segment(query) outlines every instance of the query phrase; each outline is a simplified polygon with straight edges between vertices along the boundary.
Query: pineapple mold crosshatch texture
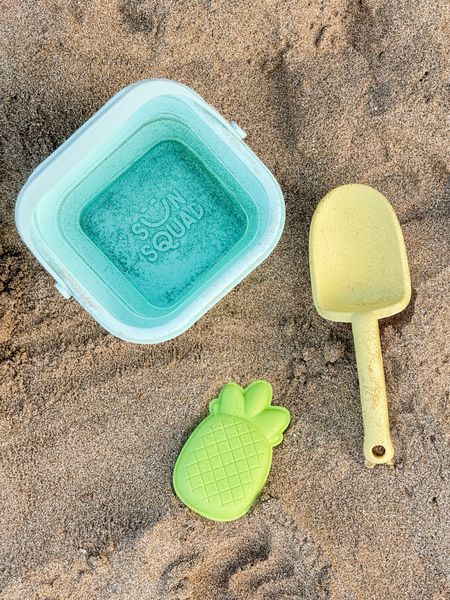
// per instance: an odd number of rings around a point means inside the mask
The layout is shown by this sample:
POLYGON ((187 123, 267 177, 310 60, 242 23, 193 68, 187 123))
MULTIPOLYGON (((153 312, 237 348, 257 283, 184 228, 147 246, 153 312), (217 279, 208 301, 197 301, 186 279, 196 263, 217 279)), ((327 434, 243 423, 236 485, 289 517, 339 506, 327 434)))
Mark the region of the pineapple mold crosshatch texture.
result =
POLYGON ((243 516, 250 508, 266 482, 272 461, 272 448, 282 441, 284 431, 290 423, 290 413, 285 407, 271 406, 272 396, 272 386, 266 381, 260 380, 252 383, 245 389, 235 383, 229 383, 223 387, 218 397, 209 402, 209 415, 198 425, 185 444, 175 465, 173 480, 175 492, 182 502, 194 511, 207 518, 218 521, 231 521, 243 516))

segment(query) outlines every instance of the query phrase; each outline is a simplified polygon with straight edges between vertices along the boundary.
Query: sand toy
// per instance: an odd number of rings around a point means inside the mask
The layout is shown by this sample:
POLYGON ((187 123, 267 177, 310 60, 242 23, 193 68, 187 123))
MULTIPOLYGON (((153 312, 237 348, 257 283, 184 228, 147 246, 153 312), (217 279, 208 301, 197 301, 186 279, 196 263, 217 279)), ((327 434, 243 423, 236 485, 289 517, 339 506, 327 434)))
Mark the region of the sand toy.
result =
POLYGON ((191 89, 173 81, 154 79, 135 83, 117 94, 35 170, 20 193, 16 208, 16 223, 22 239, 56 281, 56 286, 66 298, 74 297, 105 329, 125 340, 141 343, 158 343, 177 336, 188 328, 270 254, 282 234, 285 210, 281 190, 274 177, 243 141, 245 134, 236 123, 230 123, 191 89))
POLYGON ((272 388, 267 381, 255 381, 245 389, 234 383, 227 384, 222 389, 219 397, 211 401, 209 408, 210 413, 193 432, 182 449, 175 466, 173 480, 175 492, 184 504, 203 516, 216 521, 229 521, 239 518, 248 511, 263 487, 269 473, 272 459, 272 448, 283 440, 283 432, 290 423, 290 412, 283 407, 271 406, 272 388))
POLYGON ((364 453, 367 466, 383 463, 393 464, 394 451, 390 436, 388 410, 378 324, 378 319, 389 317, 403 310, 409 302, 411 293, 409 272, 405 247, 400 225, 392 207, 382 194, 367 185, 352 184, 338 187, 327 194, 318 205, 311 223, 309 248, 312 288, 314 303, 319 314, 328 320, 352 323, 359 381, 364 429, 364 453))

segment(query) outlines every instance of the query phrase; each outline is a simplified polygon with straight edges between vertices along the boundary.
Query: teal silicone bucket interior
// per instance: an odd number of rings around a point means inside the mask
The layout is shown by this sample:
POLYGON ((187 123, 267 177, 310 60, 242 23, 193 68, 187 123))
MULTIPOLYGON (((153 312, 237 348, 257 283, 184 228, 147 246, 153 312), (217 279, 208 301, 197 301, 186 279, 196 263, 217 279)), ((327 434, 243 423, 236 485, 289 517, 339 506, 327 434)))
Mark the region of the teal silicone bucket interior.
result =
POLYGON ((227 121, 192 90, 175 82, 164 80, 146 80, 123 89, 33 172, 19 196, 16 208, 16 223, 22 238, 42 264, 54 277, 61 292, 67 297, 74 296, 96 320, 114 335, 133 342, 156 343, 175 337, 190 326, 229 290, 240 281, 273 250, 282 232, 284 221, 284 204, 280 188, 273 176, 242 140, 245 135, 238 126, 227 121))

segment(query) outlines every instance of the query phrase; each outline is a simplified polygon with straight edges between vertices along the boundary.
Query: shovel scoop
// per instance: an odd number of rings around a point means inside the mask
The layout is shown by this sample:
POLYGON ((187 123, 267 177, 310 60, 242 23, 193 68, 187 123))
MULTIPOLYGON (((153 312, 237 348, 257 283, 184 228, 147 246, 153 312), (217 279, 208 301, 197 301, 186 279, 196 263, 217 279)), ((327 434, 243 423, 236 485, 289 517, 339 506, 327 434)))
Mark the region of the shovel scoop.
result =
POLYGON ((409 271, 405 247, 400 225, 392 207, 382 194, 367 185, 351 184, 335 188, 324 197, 317 207, 311 223, 309 247, 313 300, 318 313, 326 319, 352 324, 359 381, 364 431, 364 454, 367 466, 384 463, 393 464, 394 451, 390 436, 388 411, 378 323, 378 319, 391 316, 403 310, 409 303, 411 292, 409 271))

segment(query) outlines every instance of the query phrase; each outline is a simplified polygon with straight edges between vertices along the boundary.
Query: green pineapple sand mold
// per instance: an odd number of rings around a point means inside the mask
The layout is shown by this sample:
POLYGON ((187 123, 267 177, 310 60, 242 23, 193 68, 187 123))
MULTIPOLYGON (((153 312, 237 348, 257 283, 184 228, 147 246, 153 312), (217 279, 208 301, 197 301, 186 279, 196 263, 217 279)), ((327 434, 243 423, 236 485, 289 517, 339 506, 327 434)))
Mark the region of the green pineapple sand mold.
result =
POLYGON ((272 386, 267 381, 257 380, 244 389, 236 383, 229 383, 223 387, 218 397, 210 402, 208 415, 191 434, 181 451, 174 468, 173 479, 174 490, 181 501, 194 511, 209 519, 217 521, 231 521, 243 516, 250 508, 266 482, 272 461, 272 448, 283 440, 283 432, 290 424, 290 413, 285 407, 271 406, 272 396, 272 386))

